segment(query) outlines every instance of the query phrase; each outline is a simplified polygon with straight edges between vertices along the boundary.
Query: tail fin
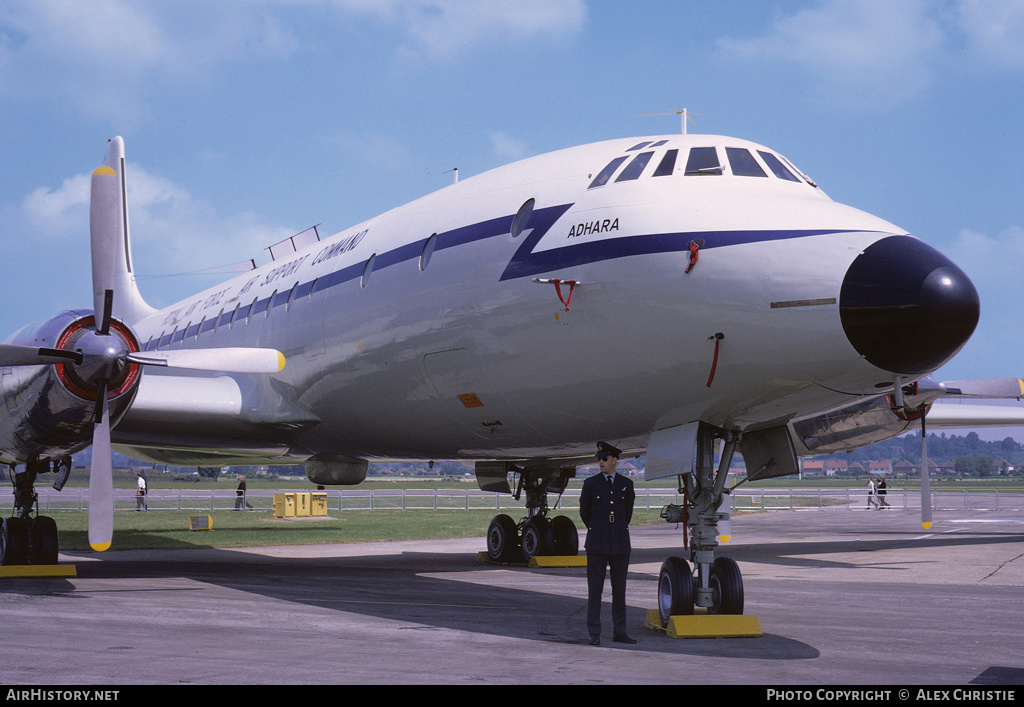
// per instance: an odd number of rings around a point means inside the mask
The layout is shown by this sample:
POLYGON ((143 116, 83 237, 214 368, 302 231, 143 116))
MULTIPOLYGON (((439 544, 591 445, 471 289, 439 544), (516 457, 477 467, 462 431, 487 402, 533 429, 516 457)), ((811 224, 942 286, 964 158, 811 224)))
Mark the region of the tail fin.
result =
POLYGON ((120 136, 109 140, 107 155, 104 164, 114 170, 120 177, 121 237, 118 242, 114 284, 119 296, 114 301, 113 316, 130 326, 156 311, 144 301, 138 289, 132 263, 126 189, 124 142, 120 136))

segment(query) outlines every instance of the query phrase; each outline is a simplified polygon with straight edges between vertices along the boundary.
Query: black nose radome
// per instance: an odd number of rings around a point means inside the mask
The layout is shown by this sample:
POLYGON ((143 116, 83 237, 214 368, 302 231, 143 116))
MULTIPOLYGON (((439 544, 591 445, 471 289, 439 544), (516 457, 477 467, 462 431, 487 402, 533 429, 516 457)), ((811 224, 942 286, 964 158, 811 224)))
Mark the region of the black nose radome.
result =
POLYGON ((919 374, 933 371, 954 356, 971 336, 978 322, 980 308, 977 291, 965 273, 945 256, 924 243, 910 236, 891 236, 875 242, 856 258, 845 275, 840 296, 840 312, 843 328, 851 344, 870 364, 897 374, 919 374))

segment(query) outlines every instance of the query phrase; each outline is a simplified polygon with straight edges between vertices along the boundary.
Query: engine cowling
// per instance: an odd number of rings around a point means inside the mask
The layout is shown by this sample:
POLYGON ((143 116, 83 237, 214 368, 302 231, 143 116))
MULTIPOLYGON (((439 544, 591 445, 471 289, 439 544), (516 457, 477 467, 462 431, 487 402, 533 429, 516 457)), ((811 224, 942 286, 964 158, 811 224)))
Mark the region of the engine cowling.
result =
POLYGON ((82 361, 0 368, 0 386, 3 396, 4 408, 0 417, 0 457, 6 464, 52 459, 75 453, 91 444, 101 378, 109 381, 105 387, 111 421, 116 422, 127 411, 138 388, 140 377, 139 366, 125 360, 126 354, 139 351, 137 339, 127 326, 116 320, 112 321, 107 335, 97 334, 92 310, 73 310, 62 313, 40 325, 25 327, 8 343, 78 352, 82 361))

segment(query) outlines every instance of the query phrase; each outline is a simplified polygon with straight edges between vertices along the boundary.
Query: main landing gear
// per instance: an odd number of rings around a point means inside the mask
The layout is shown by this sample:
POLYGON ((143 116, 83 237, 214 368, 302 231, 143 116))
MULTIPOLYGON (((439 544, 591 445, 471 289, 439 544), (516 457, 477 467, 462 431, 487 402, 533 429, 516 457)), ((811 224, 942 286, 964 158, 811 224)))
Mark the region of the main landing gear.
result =
POLYGON ((17 472, 14 466, 10 467, 9 475, 14 487, 14 510, 13 515, 0 521, 0 565, 52 565, 57 563, 59 544, 57 524, 52 518, 40 515, 32 516, 33 507, 37 505, 37 495, 33 489, 37 474, 52 472, 57 473, 56 490, 62 488, 70 472, 70 458, 64 458, 53 462, 27 462, 23 471, 17 472))
POLYGON ((573 521, 568 516, 556 516, 550 519, 547 498, 549 492, 561 493, 575 473, 574 468, 558 470, 554 473, 528 469, 519 471, 519 481, 514 497, 518 500, 525 489, 528 517, 518 524, 509 515, 499 514, 492 519, 487 532, 487 552, 491 560, 505 563, 531 560, 535 556, 552 556, 577 555, 579 548, 578 531, 573 521))
POLYGON ((715 557, 719 521, 728 520, 729 514, 720 510, 727 474, 739 437, 739 433, 720 430, 702 424, 698 430, 695 471, 680 478, 685 501, 683 506, 668 505, 662 515, 668 522, 683 523, 690 538, 689 561, 681 557, 670 557, 662 564, 658 585, 658 610, 663 628, 668 625, 670 617, 693 614, 696 607, 705 608, 709 614, 742 614, 744 598, 741 574, 735 561, 725 556, 715 557), (716 436, 724 437, 725 443, 717 473, 714 467, 713 449, 716 436))

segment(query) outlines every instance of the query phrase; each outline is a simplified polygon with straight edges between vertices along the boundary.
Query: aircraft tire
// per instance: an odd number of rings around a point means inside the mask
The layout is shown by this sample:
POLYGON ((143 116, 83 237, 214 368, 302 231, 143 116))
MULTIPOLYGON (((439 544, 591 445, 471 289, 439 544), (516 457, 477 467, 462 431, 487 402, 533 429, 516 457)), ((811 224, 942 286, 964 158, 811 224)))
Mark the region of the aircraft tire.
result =
POLYGON ((579 540, 578 531, 573 521, 568 516, 556 516, 552 521, 552 527, 554 535, 554 544, 555 542, 554 554, 561 556, 574 556, 578 555, 579 549, 579 540))
POLYGON ((694 582, 690 567, 685 559, 675 556, 665 559, 660 572, 658 587, 658 603, 660 619, 663 627, 667 627, 670 617, 676 615, 689 615, 694 613, 694 582))
POLYGON ((522 551, 524 559, 528 562, 535 556, 547 556, 552 554, 555 544, 555 538, 551 522, 540 516, 534 516, 525 522, 522 535, 522 551))
POLYGON ((59 547, 59 537, 56 523, 51 517, 39 516, 32 520, 32 537, 31 560, 32 564, 45 565, 52 565, 57 564, 59 547))
POLYGON ((488 555, 492 561, 503 562, 509 562, 513 560, 518 549, 518 535, 516 522, 509 516, 502 514, 493 518, 489 525, 487 533, 487 547, 488 555))
POLYGON ((13 516, 3 520, 0 526, 0 565, 21 565, 26 564, 28 557, 28 538, 24 521, 20 518, 13 516))
POLYGON ((742 578, 737 564, 731 557, 716 557, 710 568, 710 585, 713 591, 713 604, 707 611, 712 614, 724 614, 735 615, 742 614, 744 600, 742 578))

